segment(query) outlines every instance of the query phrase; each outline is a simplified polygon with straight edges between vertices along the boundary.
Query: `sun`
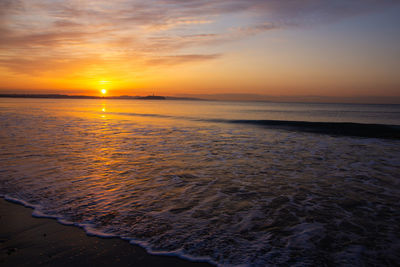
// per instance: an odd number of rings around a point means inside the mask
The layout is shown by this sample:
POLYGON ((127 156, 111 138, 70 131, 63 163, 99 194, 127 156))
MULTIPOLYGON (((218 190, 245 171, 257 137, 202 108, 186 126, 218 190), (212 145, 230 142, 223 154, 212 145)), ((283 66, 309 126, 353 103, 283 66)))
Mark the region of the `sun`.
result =
POLYGON ((104 96, 107 92, 107 90, 105 89, 101 89, 101 92, 104 96))

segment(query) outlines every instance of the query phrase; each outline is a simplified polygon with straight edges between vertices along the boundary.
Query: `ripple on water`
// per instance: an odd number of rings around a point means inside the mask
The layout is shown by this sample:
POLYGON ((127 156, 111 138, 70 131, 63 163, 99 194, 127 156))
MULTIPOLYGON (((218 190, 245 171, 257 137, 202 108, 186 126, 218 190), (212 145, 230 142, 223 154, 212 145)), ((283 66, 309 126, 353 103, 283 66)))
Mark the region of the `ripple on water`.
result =
POLYGON ((330 263, 341 265, 361 265, 367 263, 379 265, 393 265, 399 262, 399 226, 400 212, 399 199, 400 147, 399 141, 362 139, 290 132, 235 126, 218 127, 199 122, 180 127, 164 125, 136 123, 56 116, 46 120, 39 115, 9 114, 0 118, 1 151, 0 156, 1 172, 0 193, 36 205, 38 212, 84 226, 93 232, 120 236, 143 244, 153 251, 173 252, 196 258, 205 258, 221 264, 234 265, 246 264, 257 266, 268 264, 284 264, 313 265, 330 263))

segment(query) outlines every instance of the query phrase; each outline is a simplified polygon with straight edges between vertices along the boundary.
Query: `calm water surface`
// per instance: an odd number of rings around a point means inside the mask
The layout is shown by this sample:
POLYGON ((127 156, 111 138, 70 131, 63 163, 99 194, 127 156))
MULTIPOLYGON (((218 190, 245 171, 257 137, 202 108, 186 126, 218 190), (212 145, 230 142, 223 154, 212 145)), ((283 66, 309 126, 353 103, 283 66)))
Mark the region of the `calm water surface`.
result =
POLYGON ((400 143, 399 139, 365 138, 353 136, 312 133, 306 131, 228 122, 239 120, 251 121, 268 120, 322 122, 343 122, 400 125, 400 105, 360 105, 178 101, 13 99, 2 98, 0 102, 0 195, 34 206, 36 215, 56 217, 65 223, 73 223, 94 234, 118 236, 142 245, 153 253, 173 253, 191 259, 202 259, 222 265, 264 266, 269 265, 394 265, 400 261, 400 143))

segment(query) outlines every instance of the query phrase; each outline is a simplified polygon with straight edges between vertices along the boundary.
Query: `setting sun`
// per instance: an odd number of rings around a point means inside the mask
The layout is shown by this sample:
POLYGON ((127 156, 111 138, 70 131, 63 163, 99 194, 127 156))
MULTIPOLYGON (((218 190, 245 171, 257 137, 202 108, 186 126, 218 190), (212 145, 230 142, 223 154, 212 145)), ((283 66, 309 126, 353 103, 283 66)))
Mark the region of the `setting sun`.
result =
POLYGON ((19 266, 29 261, 34 265, 66 266, 84 261, 89 265, 115 265, 204 266, 253 266, 296 265, 397 266, 400 257, 400 198, 400 0, 40 0, 0 0, 0 258, 1 266, 19 266))

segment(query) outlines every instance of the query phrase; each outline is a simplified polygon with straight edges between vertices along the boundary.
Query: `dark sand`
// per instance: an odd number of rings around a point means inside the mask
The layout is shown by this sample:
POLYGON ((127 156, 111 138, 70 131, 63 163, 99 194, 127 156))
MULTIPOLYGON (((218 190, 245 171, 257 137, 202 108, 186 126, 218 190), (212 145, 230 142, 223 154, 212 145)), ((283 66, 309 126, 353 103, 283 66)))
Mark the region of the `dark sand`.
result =
POLYGON ((32 209, 17 204, 11 203, 0 198, 0 266, 108 266, 181 266, 206 267, 213 266, 206 263, 192 262, 171 256, 166 256, 150 255, 142 248, 138 246, 130 244, 126 241, 116 238, 110 238, 108 239, 85 235, 84 230, 74 226, 65 226, 52 219, 32 217, 32 209))

